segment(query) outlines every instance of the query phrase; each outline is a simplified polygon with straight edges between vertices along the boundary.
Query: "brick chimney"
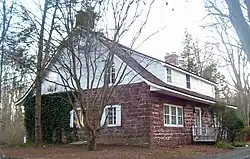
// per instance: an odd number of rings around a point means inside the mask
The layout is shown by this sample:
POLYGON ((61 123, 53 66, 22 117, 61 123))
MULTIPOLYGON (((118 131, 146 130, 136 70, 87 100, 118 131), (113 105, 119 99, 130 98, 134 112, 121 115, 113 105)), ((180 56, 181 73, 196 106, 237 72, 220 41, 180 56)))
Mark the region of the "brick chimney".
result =
POLYGON ((172 54, 168 53, 166 54, 165 58, 165 62, 169 63, 170 64, 177 65, 175 66, 179 65, 178 55, 174 52, 172 54))
POLYGON ((85 11, 79 10, 81 11, 77 11, 76 18, 76 27, 80 27, 79 26, 86 28, 84 29, 93 29, 95 24, 95 20, 96 16, 94 12, 92 11, 85 11))

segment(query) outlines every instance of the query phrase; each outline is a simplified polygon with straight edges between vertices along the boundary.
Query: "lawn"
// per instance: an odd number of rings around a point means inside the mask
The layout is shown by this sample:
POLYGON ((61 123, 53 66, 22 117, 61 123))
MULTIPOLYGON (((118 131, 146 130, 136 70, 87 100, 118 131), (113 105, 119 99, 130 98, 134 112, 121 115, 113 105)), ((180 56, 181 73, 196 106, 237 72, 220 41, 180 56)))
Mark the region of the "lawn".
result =
POLYGON ((79 159, 113 159, 111 158, 120 159, 169 159, 192 159, 198 157, 216 154, 225 152, 225 150, 219 149, 212 146, 197 146, 191 145, 193 146, 187 146, 179 147, 174 149, 164 148, 159 148, 155 149, 151 148, 131 147, 119 146, 105 146, 99 147, 97 151, 88 152, 85 147, 81 146, 53 146, 42 148, 21 148, 23 147, 15 148, 2 148, 2 152, 7 156, 22 158, 31 159, 72 159, 70 158, 79 159))

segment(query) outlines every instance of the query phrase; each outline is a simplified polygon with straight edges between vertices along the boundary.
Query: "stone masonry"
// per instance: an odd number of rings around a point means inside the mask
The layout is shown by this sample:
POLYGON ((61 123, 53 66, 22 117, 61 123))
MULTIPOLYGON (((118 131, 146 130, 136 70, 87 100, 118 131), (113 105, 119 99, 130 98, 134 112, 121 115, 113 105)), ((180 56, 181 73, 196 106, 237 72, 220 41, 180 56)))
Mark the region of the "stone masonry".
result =
POLYGON ((192 131, 191 129, 194 124, 194 107, 200 107, 202 111, 202 126, 211 126, 212 122, 211 115, 208 110, 208 105, 197 103, 182 99, 156 93, 150 92, 150 88, 146 83, 142 82, 142 83, 131 84, 116 92, 114 96, 110 99, 110 104, 117 104, 121 105, 121 111, 122 115, 121 126, 117 127, 106 127, 100 131, 98 137, 97 142, 105 144, 128 145, 132 145, 143 146, 149 147, 174 146, 182 144, 192 144, 192 131), (163 115, 163 108, 164 103, 172 104, 176 105, 183 106, 184 110, 184 127, 168 127, 164 126, 163 115))

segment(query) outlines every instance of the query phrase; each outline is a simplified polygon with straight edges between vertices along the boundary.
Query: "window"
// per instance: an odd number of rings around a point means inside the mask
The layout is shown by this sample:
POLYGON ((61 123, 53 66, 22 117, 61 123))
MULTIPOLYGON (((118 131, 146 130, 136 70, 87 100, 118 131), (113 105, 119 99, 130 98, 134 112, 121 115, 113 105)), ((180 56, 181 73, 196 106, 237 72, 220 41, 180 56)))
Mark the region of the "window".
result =
POLYGON ((116 107, 109 107, 111 108, 107 108, 107 115, 108 113, 107 121, 108 125, 115 125, 116 123, 116 107))
POLYGON ((102 126, 107 125, 105 126, 109 127, 121 126, 121 106, 119 105, 109 105, 105 107, 103 112, 100 124, 102 126))
POLYGON ((166 66, 167 78, 167 82, 172 83, 172 72, 171 68, 167 67, 166 66))
POLYGON ((182 106, 178 106, 165 104, 164 107, 164 126, 183 126, 183 108, 182 106))
POLYGON ((190 81, 190 75, 187 75, 186 73, 186 87, 190 89, 191 88, 190 81))
POLYGON ((114 84, 116 80, 116 76, 115 78, 116 74, 115 69, 115 65, 113 62, 112 65, 110 69, 109 76, 109 84, 114 84))
POLYGON ((58 82, 58 78, 59 78, 58 74, 54 72, 50 72, 49 75, 49 80, 53 82, 48 82, 47 91, 50 92, 55 92, 57 88, 57 84, 56 83, 58 82))

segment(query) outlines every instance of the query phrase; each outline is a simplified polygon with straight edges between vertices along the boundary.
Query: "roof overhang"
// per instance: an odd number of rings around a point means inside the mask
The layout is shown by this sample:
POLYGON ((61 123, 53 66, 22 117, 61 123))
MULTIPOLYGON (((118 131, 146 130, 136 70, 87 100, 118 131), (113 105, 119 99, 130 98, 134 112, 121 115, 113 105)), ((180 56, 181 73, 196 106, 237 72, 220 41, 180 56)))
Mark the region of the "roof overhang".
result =
POLYGON ((228 104, 226 104, 227 109, 228 108, 231 108, 236 110, 237 108, 237 106, 228 104))
MULTIPOLYGON (((147 84, 150 85, 150 91, 159 93, 172 96, 175 97, 184 99, 189 100, 196 102, 198 102, 210 105, 216 103, 216 101, 209 100, 197 97, 190 95, 180 92, 170 89, 156 85, 150 82, 146 81, 147 84)), ((238 106, 227 104, 226 104, 226 107, 228 108, 235 109, 236 111, 237 107, 238 106)))
POLYGON ((150 91, 159 93, 172 96, 175 97, 184 99, 189 100, 196 102, 207 104, 209 105, 214 104, 215 104, 215 101, 213 101, 197 97, 190 95, 180 92, 167 88, 164 87, 160 88, 158 87, 162 87, 151 83, 147 83, 150 85, 150 91))

